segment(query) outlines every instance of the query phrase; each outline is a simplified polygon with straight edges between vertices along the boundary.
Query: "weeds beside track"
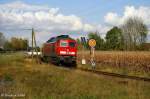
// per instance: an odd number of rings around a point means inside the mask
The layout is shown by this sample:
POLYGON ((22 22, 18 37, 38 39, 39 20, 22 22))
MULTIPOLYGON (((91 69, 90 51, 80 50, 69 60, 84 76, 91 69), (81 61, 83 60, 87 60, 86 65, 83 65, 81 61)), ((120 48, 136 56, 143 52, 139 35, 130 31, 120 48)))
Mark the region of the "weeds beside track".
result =
POLYGON ((109 76, 122 78, 133 79, 134 80, 145 81, 150 82, 150 78, 141 77, 133 76, 125 75, 114 73, 106 72, 95 70, 82 68, 76 68, 79 70, 88 72, 93 73, 100 75, 104 75, 109 76))

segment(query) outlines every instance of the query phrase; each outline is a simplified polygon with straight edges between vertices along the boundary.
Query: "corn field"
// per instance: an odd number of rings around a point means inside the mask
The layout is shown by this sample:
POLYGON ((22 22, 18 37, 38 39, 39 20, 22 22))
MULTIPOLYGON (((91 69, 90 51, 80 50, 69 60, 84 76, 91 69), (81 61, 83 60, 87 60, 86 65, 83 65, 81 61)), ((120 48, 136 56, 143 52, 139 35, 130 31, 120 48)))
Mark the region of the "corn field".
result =
MULTIPOLYGON (((150 70, 150 52, 146 51, 148 52, 144 51, 146 52, 135 51, 131 52, 133 51, 123 51, 125 52, 121 51, 96 51, 95 54, 95 60, 98 65, 105 66, 109 66, 124 67, 136 67, 141 68, 145 70, 150 70)), ((90 52, 88 51, 84 52, 83 53, 81 52, 78 53, 78 61, 81 61, 82 57, 86 57, 85 58, 89 63, 90 61, 90 52)))

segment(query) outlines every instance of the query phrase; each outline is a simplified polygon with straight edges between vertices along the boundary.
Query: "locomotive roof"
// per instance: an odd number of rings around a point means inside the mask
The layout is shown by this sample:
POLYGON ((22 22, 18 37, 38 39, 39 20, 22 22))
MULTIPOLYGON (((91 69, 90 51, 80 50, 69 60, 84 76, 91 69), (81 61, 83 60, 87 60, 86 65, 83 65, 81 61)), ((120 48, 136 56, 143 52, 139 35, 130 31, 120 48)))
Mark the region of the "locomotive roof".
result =
POLYGON ((62 35, 54 37, 53 37, 48 40, 47 42, 51 42, 56 41, 62 39, 68 39, 75 40, 72 38, 68 36, 70 35, 62 35))
POLYGON ((57 36, 56 39, 56 40, 65 39, 70 39, 75 40, 72 38, 68 36, 70 35, 59 35, 61 36, 57 36))

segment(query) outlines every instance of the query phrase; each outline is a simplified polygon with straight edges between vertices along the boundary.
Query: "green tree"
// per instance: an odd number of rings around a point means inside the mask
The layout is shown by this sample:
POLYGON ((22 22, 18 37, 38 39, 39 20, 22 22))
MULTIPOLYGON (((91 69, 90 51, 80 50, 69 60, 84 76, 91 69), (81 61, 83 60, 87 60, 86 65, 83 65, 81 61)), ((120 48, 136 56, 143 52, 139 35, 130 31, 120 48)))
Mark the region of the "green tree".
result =
POLYGON ((104 41, 101 37, 98 32, 94 32, 96 33, 89 33, 88 36, 89 39, 95 39, 96 40, 96 44, 95 49, 98 50, 103 50, 104 48, 104 41))
MULTIPOLYGON (((29 47, 28 41, 29 40, 25 39, 23 41, 23 48, 21 49, 26 50, 27 50, 28 46, 29 47)), ((40 51, 40 48, 37 49, 40 51)))
POLYGON ((9 51, 13 50, 12 49, 12 45, 11 42, 7 41, 6 41, 4 45, 4 50, 9 51))
POLYGON ((14 37, 13 37, 11 38, 11 42, 13 50, 19 50, 20 48, 20 44, 18 40, 18 38, 14 37))
POLYGON ((82 45, 80 39, 78 38, 76 39, 77 43, 78 50, 81 50, 82 49, 82 45))
POLYGON ((3 33, 0 32, 0 47, 4 47, 3 46, 5 42, 5 35, 4 37, 3 33))
POLYGON ((105 38, 106 40, 106 48, 110 50, 122 50, 123 48, 123 39, 121 29, 115 26, 116 27, 114 27, 110 30, 108 31, 105 38))
POLYGON ((12 49, 15 50, 27 50, 28 46, 28 40, 20 38, 12 37, 11 40, 12 49))

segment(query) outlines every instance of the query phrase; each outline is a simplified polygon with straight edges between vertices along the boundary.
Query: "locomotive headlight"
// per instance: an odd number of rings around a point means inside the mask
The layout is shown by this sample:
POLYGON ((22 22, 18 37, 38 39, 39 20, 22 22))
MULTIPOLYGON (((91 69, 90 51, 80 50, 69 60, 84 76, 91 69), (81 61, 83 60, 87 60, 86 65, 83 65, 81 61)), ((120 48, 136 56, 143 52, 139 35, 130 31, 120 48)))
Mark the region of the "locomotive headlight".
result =
POLYGON ((74 55, 75 53, 76 52, 71 52, 68 54, 70 54, 74 55))
POLYGON ((70 53, 74 55, 75 53, 76 52, 72 52, 70 53))
POLYGON ((60 54, 66 54, 66 51, 60 51, 60 54))

